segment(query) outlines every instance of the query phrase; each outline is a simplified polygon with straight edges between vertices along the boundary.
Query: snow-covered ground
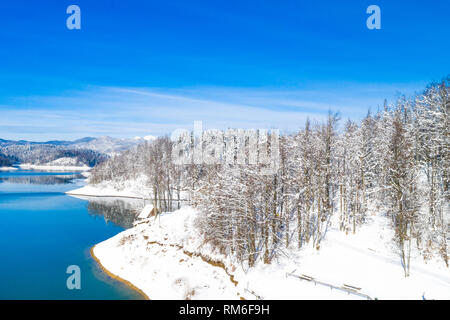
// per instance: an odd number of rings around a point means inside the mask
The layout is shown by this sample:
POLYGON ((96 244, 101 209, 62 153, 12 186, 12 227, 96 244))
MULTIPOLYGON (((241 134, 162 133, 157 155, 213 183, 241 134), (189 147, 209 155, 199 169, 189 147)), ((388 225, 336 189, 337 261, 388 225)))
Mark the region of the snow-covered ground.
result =
POLYGON ((209 245, 204 243, 194 225, 197 211, 190 207, 184 207, 178 211, 162 214, 157 220, 153 217, 138 221, 133 228, 129 229, 95 246, 94 253, 104 267, 112 273, 132 283, 148 295, 151 299, 254 299, 258 296, 264 299, 363 299, 365 298, 325 286, 313 281, 300 280, 287 274, 292 272, 296 275, 307 275, 319 281, 339 288, 345 284, 360 288, 359 292, 378 299, 450 299, 450 273, 442 261, 437 258, 426 263, 417 254, 413 255, 411 262, 411 277, 404 278, 399 258, 392 247, 392 231, 385 217, 374 215, 354 236, 331 228, 318 251, 309 246, 301 249, 290 248, 285 250, 286 255, 268 265, 260 263, 255 267, 247 270, 212 249, 209 245))
POLYGON ((56 171, 87 171, 91 169, 90 167, 86 166, 81 166, 61 165, 40 165, 26 164, 22 164, 18 166, 22 169, 29 170, 35 170, 56 171))
POLYGON ((122 184, 111 182, 104 182, 100 184, 94 185, 90 184, 78 189, 72 190, 65 193, 72 195, 90 196, 103 197, 112 197, 135 198, 151 198, 152 191, 149 187, 145 187, 146 185, 145 177, 141 177, 141 179, 134 180, 130 180, 126 181, 122 184))
MULTIPOLYGON (((151 199, 153 198, 153 189, 149 185, 146 176, 142 175, 138 179, 132 180, 127 180, 119 182, 109 181, 104 182, 95 185, 89 184, 81 188, 66 192, 67 194, 72 195, 102 197, 117 197, 128 198, 151 199)), ((187 199, 187 194, 182 193, 179 199, 187 199)))
POLYGON ((144 138, 134 139, 123 139, 115 138, 107 136, 102 136, 95 138, 88 138, 80 139, 84 140, 70 145, 72 148, 79 149, 95 150, 95 151, 113 156, 118 154, 148 140, 144 138))
POLYGON ((66 157, 62 157, 49 162, 44 165, 53 166, 79 166, 79 163, 77 159, 75 158, 66 157))
POLYGON ((179 247, 186 241, 199 242, 196 234, 185 229, 191 227, 192 220, 195 216, 195 211, 188 206, 171 214, 165 214, 161 216, 160 223, 153 217, 136 226, 121 233, 95 246, 93 251, 104 267, 112 273, 132 283, 141 290, 151 299, 238 299, 245 293, 242 285, 235 286, 230 277, 221 267, 212 265, 202 260, 201 257, 191 256, 188 244, 185 248, 179 247), (178 236, 185 236, 184 240, 178 236), (173 232, 177 234, 169 234, 173 232))
POLYGON ((129 190, 118 190, 114 188, 110 187, 101 187, 88 185, 81 188, 73 190, 66 192, 66 194, 73 195, 85 196, 102 197, 112 197, 135 198, 145 198, 149 195, 141 192, 133 192, 129 190))
POLYGON ((19 169, 15 167, 0 167, 0 171, 14 171, 19 169))

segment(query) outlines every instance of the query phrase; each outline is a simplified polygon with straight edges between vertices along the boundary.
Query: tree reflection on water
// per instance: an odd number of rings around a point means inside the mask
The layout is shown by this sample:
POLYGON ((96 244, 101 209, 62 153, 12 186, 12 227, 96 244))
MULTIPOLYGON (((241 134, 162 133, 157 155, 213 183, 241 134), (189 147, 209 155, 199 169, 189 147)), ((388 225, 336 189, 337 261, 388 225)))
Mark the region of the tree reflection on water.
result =
POLYGON ((46 185, 61 184, 65 184, 73 182, 73 180, 78 179, 83 179, 84 177, 79 174, 71 174, 69 175, 34 175, 12 176, 14 175, 8 176, 0 177, 0 183, 6 182, 11 183, 19 184, 46 185))
POLYGON ((144 206, 144 201, 142 200, 109 198, 82 197, 89 201, 88 207, 88 211, 90 215, 95 216, 103 216, 106 222, 110 221, 126 229, 132 227, 135 220, 144 206))

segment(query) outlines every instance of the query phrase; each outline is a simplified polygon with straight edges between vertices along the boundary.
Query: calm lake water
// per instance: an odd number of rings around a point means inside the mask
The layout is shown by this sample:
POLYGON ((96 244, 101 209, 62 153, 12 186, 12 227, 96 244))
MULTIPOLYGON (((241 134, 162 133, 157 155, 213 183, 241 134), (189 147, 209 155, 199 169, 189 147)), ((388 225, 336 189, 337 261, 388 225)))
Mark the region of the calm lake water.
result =
POLYGON ((92 246, 115 235, 131 225, 133 220, 142 205, 138 200, 133 201, 102 198, 75 198, 64 194, 64 192, 82 186, 83 181, 78 173, 54 173, 20 170, 13 172, 0 172, 0 299, 138 299, 142 297, 120 282, 109 278, 99 267, 91 257, 89 251, 92 246), (78 265, 81 270, 81 290, 69 290, 66 286, 67 279, 70 275, 65 272, 69 265, 78 265))

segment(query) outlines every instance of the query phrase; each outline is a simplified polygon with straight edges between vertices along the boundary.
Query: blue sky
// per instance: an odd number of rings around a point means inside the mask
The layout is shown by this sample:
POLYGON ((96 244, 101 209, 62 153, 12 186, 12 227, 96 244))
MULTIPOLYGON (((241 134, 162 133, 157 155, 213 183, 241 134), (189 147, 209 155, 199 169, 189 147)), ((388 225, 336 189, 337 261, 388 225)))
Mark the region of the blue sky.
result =
POLYGON ((249 127, 258 128, 277 128, 288 131, 301 127, 306 117, 321 120, 329 109, 340 111, 343 117, 360 118, 366 114, 368 108, 377 109, 386 97, 392 102, 399 93, 410 95, 421 90, 431 81, 437 81, 450 73, 448 17, 450 2, 445 0, 423 1, 380 1, 376 0, 332 1, 132 1, 64 1, 60 0, 20 1, 0 1, 0 138, 37 140, 72 139, 88 136, 110 135, 120 137, 169 134, 176 128, 191 128, 194 120, 202 120, 205 128, 249 127), (66 9, 71 3, 81 7, 81 30, 67 30, 66 25, 66 9), (381 30, 368 30, 366 26, 366 7, 376 3, 381 9, 381 30))

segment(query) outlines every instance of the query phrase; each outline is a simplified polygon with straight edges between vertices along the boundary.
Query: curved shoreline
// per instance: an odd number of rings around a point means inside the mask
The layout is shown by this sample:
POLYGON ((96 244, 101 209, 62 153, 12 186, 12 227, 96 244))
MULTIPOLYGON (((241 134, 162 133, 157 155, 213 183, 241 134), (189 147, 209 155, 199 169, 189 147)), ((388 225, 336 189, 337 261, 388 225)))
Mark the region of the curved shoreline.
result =
POLYGON ((40 170, 54 172, 62 171, 60 172, 71 171, 80 171, 85 172, 90 170, 93 168, 86 166, 76 166, 52 165, 44 165, 24 164, 20 164, 17 166, 21 169, 28 170, 40 170))
POLYGON ((147 200, 151 200, 153 199, 143 197, 133 196, 115 195, 98 195, 92 194, 74 193, 73 193, 69 191, 64 193, 71 196, 95 197, 102 198, 125 198, 132 199, 147 200))
MULTIPOLYGON (((149 198, 137 196, 115 195, 102 195, 96 194, 78 193, 74 193, 70 191, 68 191, 64 193, 70 196, 88 197, 107 198, 124 198, 129 199, 148 200, 154 200, 153 198, 149 198)), ((172 201, 176 202, 188 201, 190 200, 184 199, 175 200, 172 201)))
POLYGON ((144 299, 145 300, 150 300, 150 298, 140 289, 127 280, 124 279, 119 276, 112 273, 103 266, 99 259, 95 256, 94 252, 95 244, 90 250, 90 254, 91 256, 96 262, 102 270, 104 272, 110 277, 123 283, 132 289, 140 294, 144 299))

